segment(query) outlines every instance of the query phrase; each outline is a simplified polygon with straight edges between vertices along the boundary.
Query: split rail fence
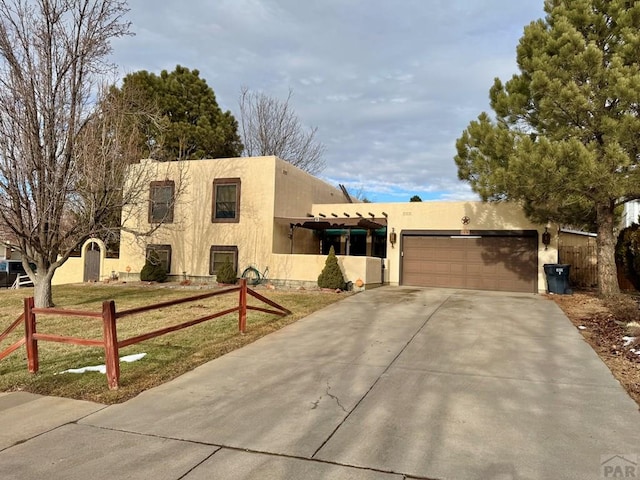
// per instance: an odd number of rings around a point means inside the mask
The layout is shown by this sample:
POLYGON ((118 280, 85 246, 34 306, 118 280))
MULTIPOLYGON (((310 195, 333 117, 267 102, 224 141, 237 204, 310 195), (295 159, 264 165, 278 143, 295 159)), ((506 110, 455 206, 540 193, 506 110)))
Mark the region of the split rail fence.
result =
POLYGON ((50 341, 85 346, 104 347, 107 382, 110 389, 118 389, 120 376, 119 349, 230 314, 238 312, 238 330, 245 334, 247 321, 247 309, 282 316, 289 315, 291 311, 248 288, 246 279, 241 279, 239 286, 213 292, 121 311, 117 311, 114 300, 103 301, 101 312, 71 310, 52 308, 35 308, 33 297, 24 298, 24 313, 4 332, 0 336, 0 342, 24 320, 25 336, 0 353, 1 360, 24 344, 26 345, 28 369, 32 374, 39 370, 38 349, 38 341, 50 341), (198 318, 125 339, 119 339, 117 332, 117 321, 125 317, 150 311, 237 292, 239 305, 198 318), (102 319, 104 336, 100 339, 89 339, 51 334, 37 333, 37 315, 77 316, 102 319), (252 296, 274 309, 248 305, 247 300, 248 295, 252 296))
MULTIPOLYGON (((0 335, 0 345, 4 339, 8 337, 8 335, 20 325, 24 322, 24 312, 3 332, 0 335)), ((16 350, 20 347, 25 344, 25 337, 22 337, 16 342, 11 345, 4 350, 0 351, 0 360, 5 358, 16 350)))

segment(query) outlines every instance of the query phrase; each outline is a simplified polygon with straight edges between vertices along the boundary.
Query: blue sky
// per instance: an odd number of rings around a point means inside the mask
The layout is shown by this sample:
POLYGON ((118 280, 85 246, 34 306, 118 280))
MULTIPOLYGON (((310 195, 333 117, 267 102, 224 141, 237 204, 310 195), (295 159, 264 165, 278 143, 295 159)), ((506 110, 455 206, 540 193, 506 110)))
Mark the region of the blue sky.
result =
POLYGON ((320 176, 332 184, 344 183, 350 192, 378 202, 407 201, 415 193, 423 199, 456 200, 476 198, 467 185, 458 180, 454 160, 455 142, 469 122, 488 109, 488 93, 495 77, 507 79, 517 72, 514 52, 525 25, 543 16, 543 0, 215 0, 164 1, 152 0, 129 0, 133 36, 114 41, 114 59, 121 75, 142 69, 158 73, 163 69, 172 70, 179 64, 198 71, 213 89, 221 107, 238 115, 238 100, 242 86, 285 100, 290 88, 293 92, 292 103, 303 125, 318 128, 318 138, 325 146, 326 169, 320 176))

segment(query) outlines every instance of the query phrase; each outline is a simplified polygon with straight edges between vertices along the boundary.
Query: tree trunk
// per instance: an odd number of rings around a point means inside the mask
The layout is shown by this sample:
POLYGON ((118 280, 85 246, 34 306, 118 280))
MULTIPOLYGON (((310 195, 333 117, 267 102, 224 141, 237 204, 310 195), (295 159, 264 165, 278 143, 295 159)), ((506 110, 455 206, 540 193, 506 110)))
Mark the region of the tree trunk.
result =
POLYGON ((601 296, 612 296, 620 293, 617 276, 617 269, 615 261, 615 247, 616 241, 614 235, 614 222, 615 218, 613 205, 599 205, 596 207, 597 217, 597 263, 598 285, 598 291, 601 296))
POLYGON ((34 297, 35 307, 44 308, 53 307, 54 305, 52 298, 52 292, 51 283, 53 272, 47 272, 47 274, 38 277, 34 283, 34 297))

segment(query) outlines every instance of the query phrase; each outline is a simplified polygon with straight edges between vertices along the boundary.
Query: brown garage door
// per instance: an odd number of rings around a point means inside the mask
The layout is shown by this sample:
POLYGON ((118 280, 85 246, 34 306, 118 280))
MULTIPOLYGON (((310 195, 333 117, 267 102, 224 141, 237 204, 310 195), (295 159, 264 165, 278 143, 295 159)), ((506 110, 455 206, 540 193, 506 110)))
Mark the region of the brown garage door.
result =
POLYGON ((533 293, 537 292, 537 237, 513 236, 402 236, 402 278, 401 283, 405 285, 524 292, 533 293))

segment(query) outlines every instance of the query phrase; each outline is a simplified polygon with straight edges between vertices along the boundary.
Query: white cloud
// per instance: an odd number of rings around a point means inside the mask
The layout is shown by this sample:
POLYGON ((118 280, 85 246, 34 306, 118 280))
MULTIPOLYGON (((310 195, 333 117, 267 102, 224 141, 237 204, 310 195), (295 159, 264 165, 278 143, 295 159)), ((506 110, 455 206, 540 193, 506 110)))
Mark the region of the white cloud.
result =
POLYGON ((145 0, 129 0, 135 36, 114 41, 114 58, 124 73, 143 69, 155 72, 174 68, 176 64, 198 69, 214 90, 220 106, 237 114, 237 100, 242 85, 285 99, 290 88, 294 89, 292 104, 304 124, 318 127, 318 137, 326 144, 327 178, 334 183, 352 184, 373 194, 403 196, 407 192, 451 198, 472 197, 468 186, 458 181, 454 162, 455 142, 469 122, 488 107, 488 91, 496 76, 506 79, 516 72, 515 48, 525 25, 542 16, 543 0, 431 0, 400 0, 393 2, 378 0, 324 0, 320 2, 302 2, 298 0, 192 0, 180 3, 145 0))

